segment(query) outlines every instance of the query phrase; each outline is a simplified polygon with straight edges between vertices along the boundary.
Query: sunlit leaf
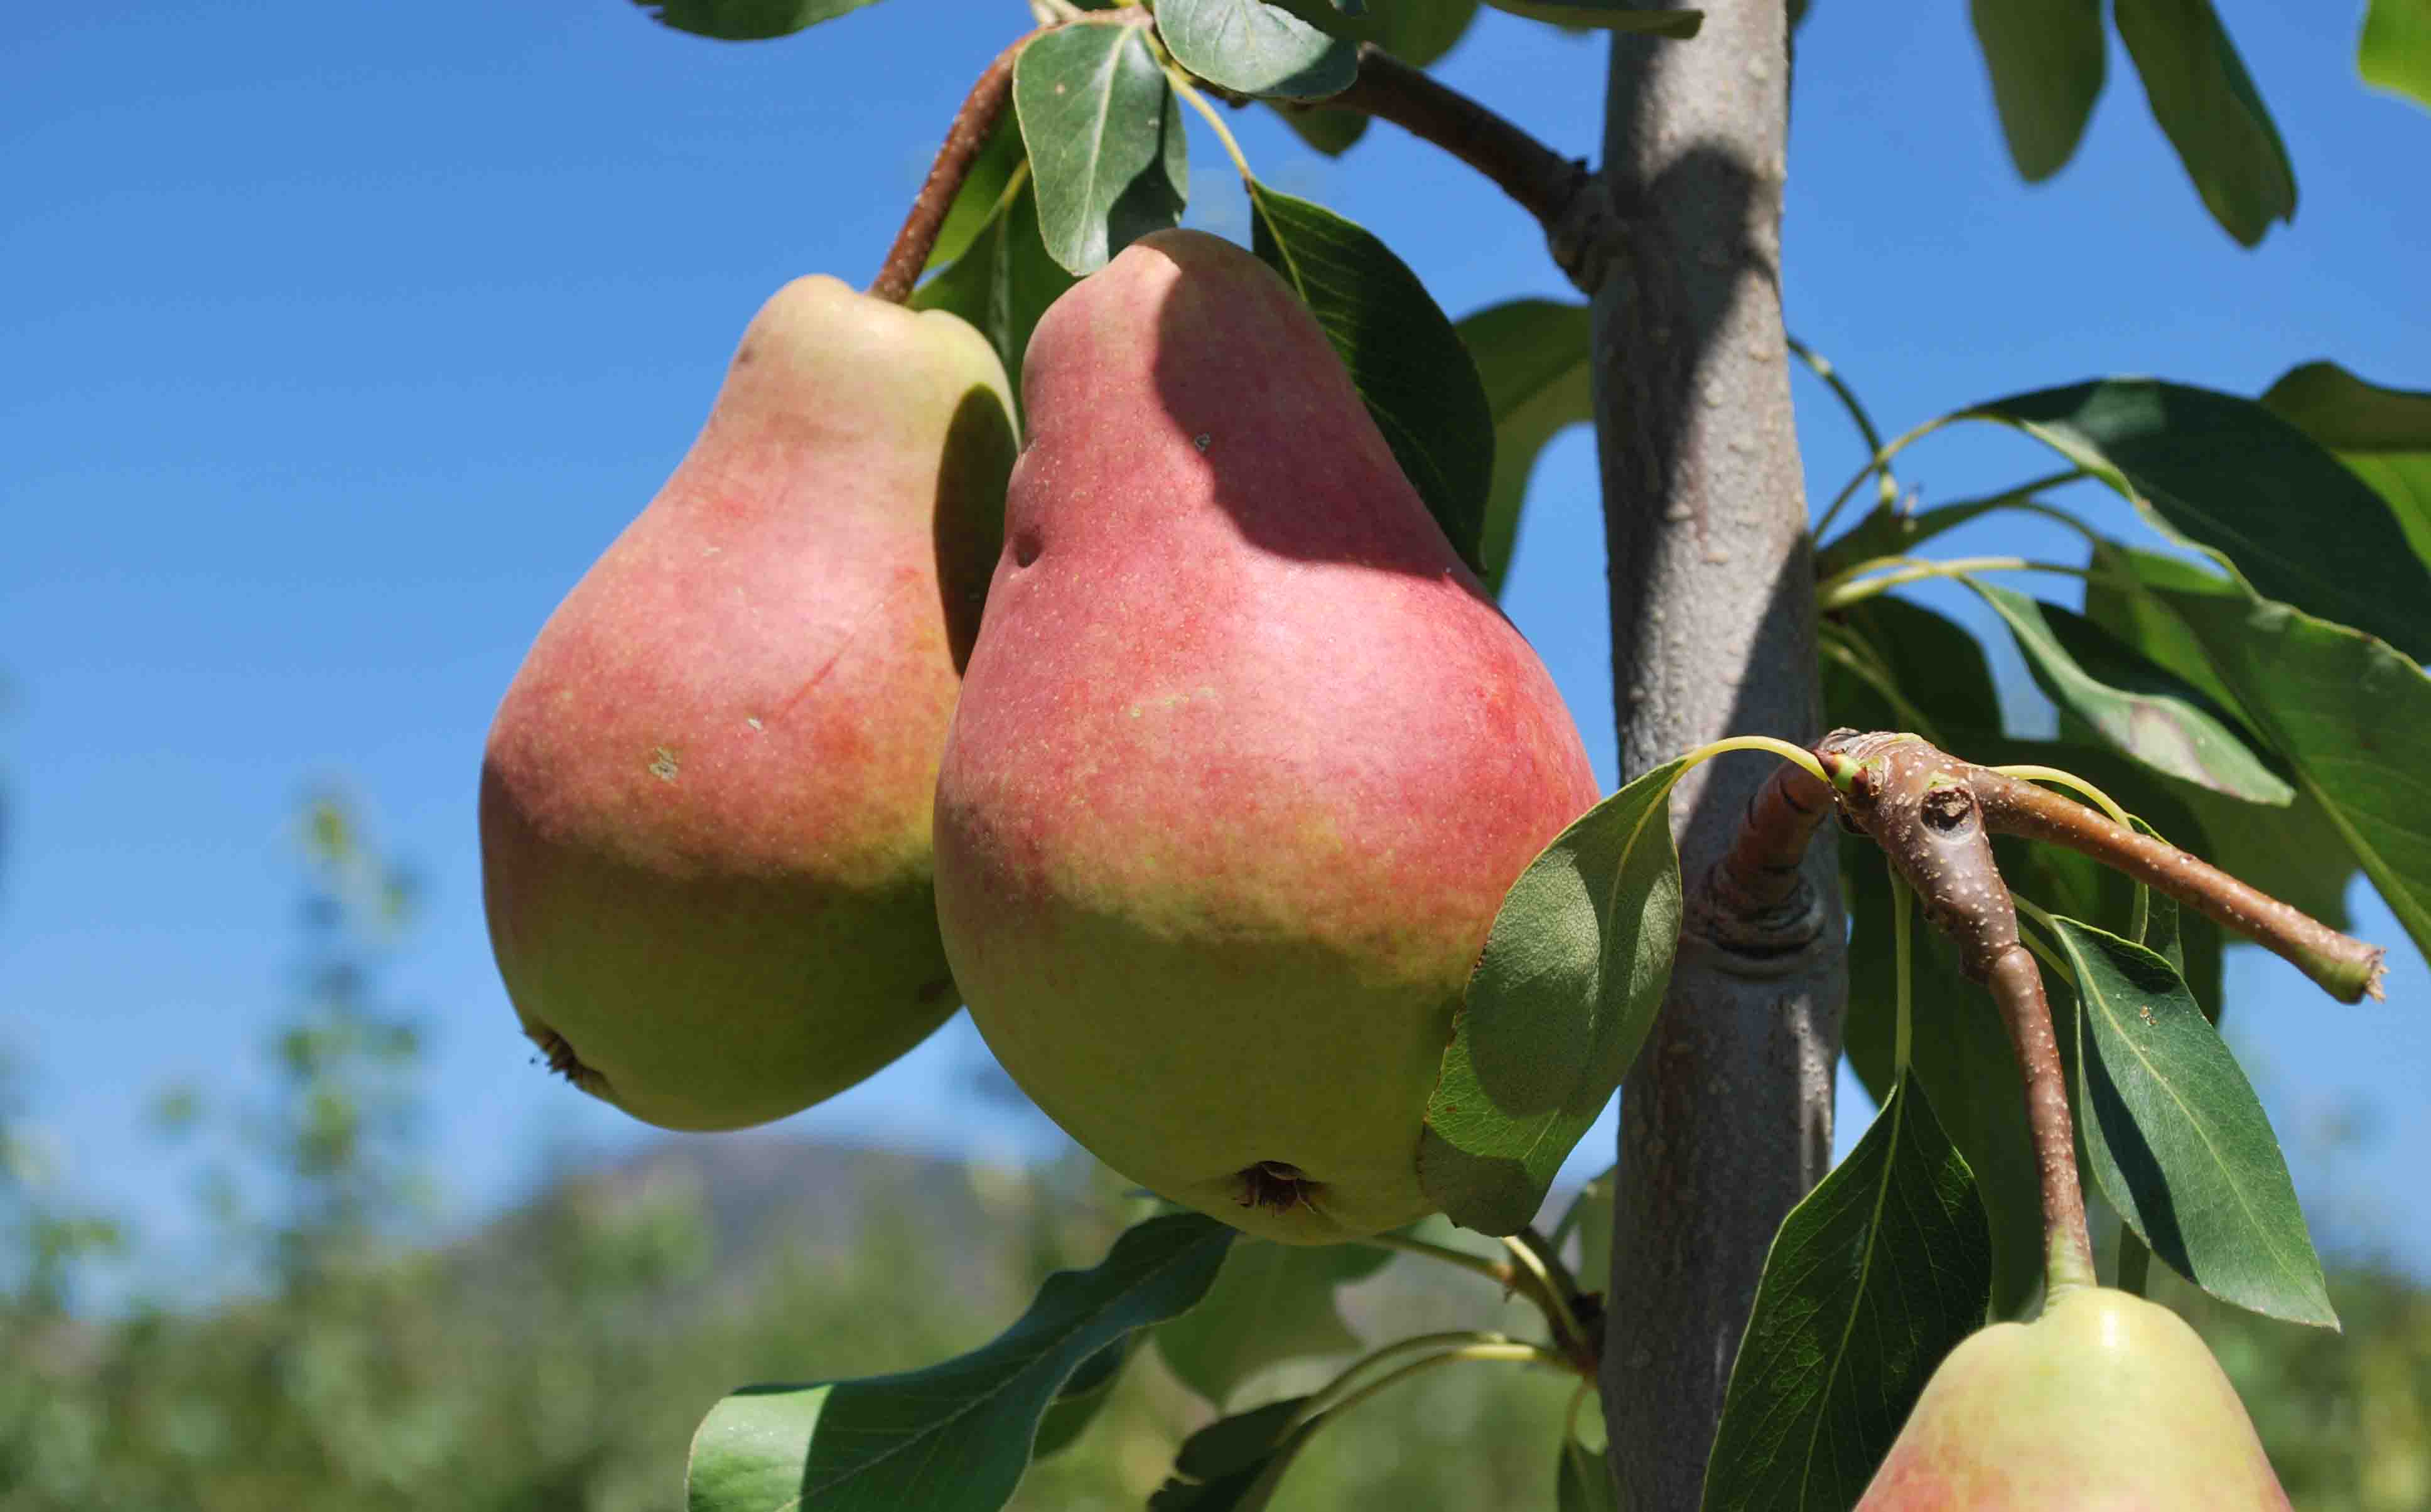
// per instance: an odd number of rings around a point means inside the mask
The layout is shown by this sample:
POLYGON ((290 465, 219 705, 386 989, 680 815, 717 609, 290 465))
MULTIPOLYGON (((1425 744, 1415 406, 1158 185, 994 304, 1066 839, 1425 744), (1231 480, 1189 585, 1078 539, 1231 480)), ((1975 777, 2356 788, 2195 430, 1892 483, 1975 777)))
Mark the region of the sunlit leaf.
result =
POLYGON ((928 1512, 994 1512, 1009 1496, 1028 1463, 1043 1415, 1078 1371, 1133 1331, 1172 1318, 1199 1301, 1212 1284, 1236 1231, 1198 1214, 1173 1214, 1148 1220, 1126 1232, 1097 1269, 1051 1275, 1023 1317, 994 1341, 955 1360, 908 1373, 793 1387, 753 1387, 730 1395, 712 1409, 694 1438, 687 1486, 691 1512, 759 1512, 796 1507, 819 1512, 917 1506, 928 1512))
MULTIPOLYGON (((2261 403, 2338 456, 2386 500, 2419 556, 2431 562, 2431 392, 2389 389, 2369 383, 2329 361, 2302 364, 2282 376, 2261 396, 2261 403)), ((2426 56, 2431 56, 2431 28, 2426 28, 2426 56)))
POLYGON ((1668 795, 1686 764, 1678 759, 1643 774, 1568 827, 1526 869, 1506 894, 1469 984, 1428 1111, 1418 1157, 1421 1185, 1455 1222, 1488 1233, 1511 1234, 1533 1220, 1559 1166, 1619 1086, 1646 1038, 1668 985, 1681 921, 1681 875, 1668 819, 1668 795))
POLYGON ((2406 96, 2425 107, 2431 107, 2431 0, 2371 0, 2358 43, 2357 68, 2366 84, 2406 96))
POLYGON ((2074 1050, 2079 1136, 2100 1191, 2158 1257, 2216 1296, 2266 1315, 2336 1327, 2323 1276, 2276 1140, 2251 1086, 2169 963, 2152 951, 2072 919, 2054 920, 2060 949, 2074 970, 2077 1019, 2074 1050))
POLYGON ((2142 80, 2152 110, 2215 220, 2242 244, 2257 244, 2272 222, 2292 220, 2297 190, 2283 141, 2209 0, 2114 0, 2114 21, 2142 80))
POLYGON ((1356 47, 1283 8, 1258 0, 1161 0, 1157 8, 1157 30, 1177 61, 1193 74, 1239 94, 1301 100, 1318 99, 1342 91, 1357 75, 1356 47))
POLYGON ((1138 27, 1080 24, 1047 32, 1022 49, 1014 67, 1014 102, 1035 183, 1041 239, 1055 260, 1072 274, 1085 276, 1139 236, 1178 224, 1187 196, 1186 140, 1178 101, 1138 27))
POLYGON ((1975 34, 1988 71, 2007 148, 2020 174, 2032 183, 2056 173, 2073 154, 2105 79, 2106 42, 2101 0, 1971 0, 1970 12, 1975 34))
POLYGON ((2170 531, 2221 554, 2262 594, 2372 633, 2417 658, 2431 657, 2431 568, 2413 553, 2386 502, 2335 457, 2254 399, 2158 380, 2110 379, 2015 395, 1964 411, 1965 417, 1996 420, 2026 430, 2148 509, 2170 531))
POLYGON ((1985 1321, 1991 1276, 1984 1217, 1967 1165, 1941 1131, 1930 1100, 1912 1077, 1896 1088, 1857 1146, 1785 1220, 1771 1248, 1734 1369, 1708 1463, 1702 1508, 1714 1512, 1837 1512, 1854 1504, 1936 1365, 1985 1321))
POLYGON ((1159 1352, 1178 1380, 1220 1409, 1241 1383, 1267 1366, 1290 1359, 1348 1353, 1361 1342, 1340 1316, 1335 1289, 1373 1273, 1391 1258, 1389 1251, 1368 1245, 1298 1246, 1245 1238, 1234 1246, 1204 1301, 1186 1314, 1160 1326, 1154 1335, 1159 1352))
POLYGON ((1456 328, 1476 364, 1495 426, 1493 476, 1482 532, 1483 581, 1499 597, 1514 546, 1530 475, 1544 446, 1566 427, 1592 420, 1588 349, 1589 312, 1584 305, 1526 298, 1491 307, 1464 318, 1456 328))

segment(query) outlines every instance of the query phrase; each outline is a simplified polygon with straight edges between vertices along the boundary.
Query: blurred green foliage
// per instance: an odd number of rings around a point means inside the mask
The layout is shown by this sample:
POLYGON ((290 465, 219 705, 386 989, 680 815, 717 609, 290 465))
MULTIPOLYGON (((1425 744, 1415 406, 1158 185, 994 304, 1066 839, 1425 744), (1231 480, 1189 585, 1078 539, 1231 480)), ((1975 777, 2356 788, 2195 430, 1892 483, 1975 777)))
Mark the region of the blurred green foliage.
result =
MULTIPOLYGON (((252 1105, 212 1087, 170 1089, 157 1105, 162 1139, 206 1143, 205 1228, 223 1267, 209 1304, 79 1306, 79 1286, 128 1244, 121 1226, 76 1199, 0 1074, 0 1512, 448 1509, 452 1512, 677 1512, 690 1432, 714 1399, 742 1382, 868 1374, 926 1365, 982 1343, 1014 1319, 1049 1271, 1095 1263, 1127 1219, 1124 1185, 1084 1158, 1018 1172, 752 1135, 667 1141, 611 1171, 569 1173, 479 1232, 442 1241, 421 1163, 430 1103, 413 1016, 387 999, 381 970, 412 918, 411 880, 367 844, 344 804, 319 797, 306 808, 301 948, 293 1005, 264 1051, 273 1091, 252 1105)), ((2344 1336, 2277 1324, 2169 1292, 2205 1328, 2243 1393, 2298 1505, 2371 1512, 2431 1506, 2431 1293, 2401 1275, 2349 1270, 2333 1280, 2344 1336)), ((1481 1364, 1433 1372, 1327 1427, 1283 1483, 1278 1509, 1551 1508, 1567 1379, 1481 1364)), ((1061 1512, 1141 1507, 1165 1476, 1180 1439, 1216 1415, 1142 1348, 1101 1413, 1069 1449, 1032 1469, 1015 1505, 1061 1512)), ((1343 1291, 1345 1316, 1370 1345, 1413 1333, 1480 1326, 1531 1334, 1525 1310, 1475 1275, 1406 1256, 1343 1291)), ((1233 1393, 1232 1409, 1315 1387, 1342 1360, 1270 1367, 1233 1393)))

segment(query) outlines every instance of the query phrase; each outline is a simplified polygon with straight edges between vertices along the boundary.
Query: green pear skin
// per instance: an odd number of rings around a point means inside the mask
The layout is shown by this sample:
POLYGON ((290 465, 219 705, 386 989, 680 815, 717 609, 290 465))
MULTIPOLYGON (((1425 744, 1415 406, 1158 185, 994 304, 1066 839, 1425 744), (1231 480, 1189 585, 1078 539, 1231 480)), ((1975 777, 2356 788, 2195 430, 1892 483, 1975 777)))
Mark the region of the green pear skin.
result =
POLYGON ((1074 1138, 1129 1179, 1251 1233, 1288 1242, 1327 1243, 1402 1225, 1431 1211, 1416 1168, 1423 1116, 1467 981, 1504 892, 1529 860, 1600 795, 1574 723, 1540 660, 1463 566, 1402 474, 1319 327, 1281 279, 1243 249, 1199 232, 1143 237, 1048 310, 1027 349, 1023 390, 1030 439, 1009 486, 1005 542, 940 772, 936 808, 938 911, 948 955, 978 1026, 1007 1072, 1074 1138))
POLYGON ((1859 1505, 1859 1512, 2259 1512, 2290 1507, 2234 1388, 2194 1329, 2167 1308, 2111 1288, 2081 1287, 2058 1291, 2033 1323, 1999 1323, 1970 1336, 1937 1368, 1859 1505))
POLYGON ((911 312, 825 277, 805 277, 771 297, 748 326, 703 430, 668 482, 566 597, 544 627, 498 708, 484 756, 479 805, 486 910, 497 965, 527 1032, 577 1084, 649 1123, 688 1131, 739 1127, 785 1116, 862 1080, 932 1032, 960 1003, 934 925, 930 825, 935 770, 1000 533, 1003 487, 1016 446, 1007 379, 985 340, 952 315, 911 312))

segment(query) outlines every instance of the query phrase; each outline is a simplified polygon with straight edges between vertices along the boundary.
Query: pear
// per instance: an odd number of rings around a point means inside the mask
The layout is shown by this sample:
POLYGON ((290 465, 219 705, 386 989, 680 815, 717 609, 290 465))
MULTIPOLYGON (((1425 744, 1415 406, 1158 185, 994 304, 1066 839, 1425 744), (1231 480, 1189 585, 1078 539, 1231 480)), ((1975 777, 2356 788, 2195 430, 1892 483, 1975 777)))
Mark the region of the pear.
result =
POLYGON ((988 342, 950 314, 912 312, 824 277, 802 277, 777 292, 749 324, 703 430, 670 479, 550 616, 499 706, 486 749, 479 801, 486 911, 496 960, 525 1030, 575 1083, 641 1119, 674 1130, 735 1128, 791 1114, 867 1076, 933 1031, 959 1005, 933 919, 930 822, 936 766, 1000 533, 1003 487, 1016 445, 1007 379, 988 342))
POLYGON ((2082 1285, 2055 1291, 2035 1322, 1995 1324, 1970 1337, 1937 1368, 1858 1506, 1860 1512, 2024 1512, 2102 1508, 2131 1512, 2255 1512, 2290 1507, 2232 1386, 2198 1335, 2172 1311, 2118 1289, 2082 1285))
POLYGON ((936 806, 938 910, 947 952, 978 1027, 1015 1082, 1082 1145, 1134 1182, 1251 1233, 1288 1242, 1331 1242, 1400 1226, 1431 1211, 1416 1168, 1422 1120, 1467 981, 1504 892, 1531 858, 1599 795, 1578 732, 1542 663, 1459 560, 1403 474, 1316 321, 1279 277, 1242 249, 1196 231, 1145 236, 1049 307, 1028 346, 1022 384, 1030 440, 1009 485, 1005 542, 940 770, 936 806))

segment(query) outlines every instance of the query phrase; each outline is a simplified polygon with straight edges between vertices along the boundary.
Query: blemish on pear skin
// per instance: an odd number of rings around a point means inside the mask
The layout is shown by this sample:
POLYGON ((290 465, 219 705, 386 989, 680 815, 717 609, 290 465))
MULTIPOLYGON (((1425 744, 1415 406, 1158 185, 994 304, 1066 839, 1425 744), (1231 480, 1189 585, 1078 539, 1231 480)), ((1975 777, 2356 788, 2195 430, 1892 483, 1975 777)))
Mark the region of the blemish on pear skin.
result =
POLYGON ((662 746, 655 749, 647 767, 648 771, 662 781, 669 782, 676 780, 679 770, 678 758, 668 747, 662 746))

